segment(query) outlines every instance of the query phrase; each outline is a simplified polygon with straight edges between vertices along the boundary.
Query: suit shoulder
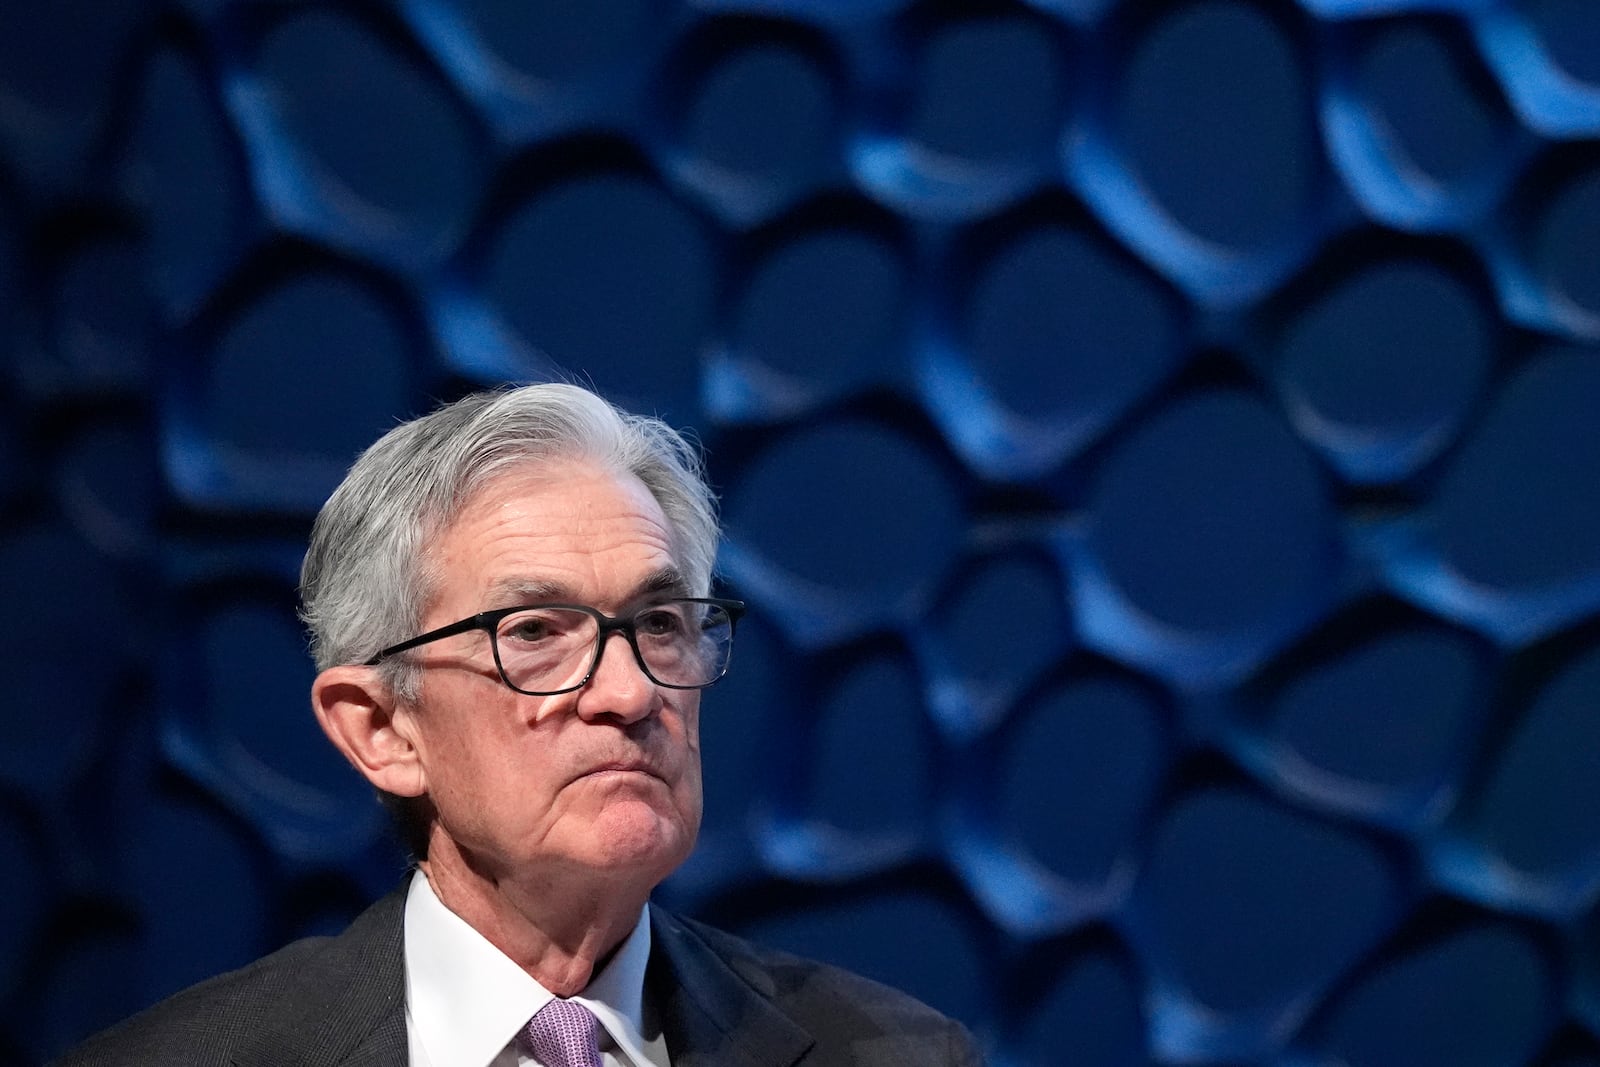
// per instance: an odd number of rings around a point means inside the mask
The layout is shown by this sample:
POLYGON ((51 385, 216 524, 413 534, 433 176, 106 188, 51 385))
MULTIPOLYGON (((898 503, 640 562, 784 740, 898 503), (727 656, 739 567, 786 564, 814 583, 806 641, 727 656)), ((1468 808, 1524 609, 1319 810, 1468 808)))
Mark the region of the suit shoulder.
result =
MULTIPOLYGON (((889 1041, 916 1051, 908 1062, 975 1065, 984 1062, 975 1039, 965 1026, 902 991, 834 965, 762 946, 698 921, 674 917, 693 936, 699 939, 750 987, 807 1030, 831 1042, 857 1047, 889 1041)), ((888 1057, 882 1062, 900 1062, 888 1057)))
POLYGON ((325 936, 298 940, 243 967, 213 977, 182 990, 86 1040, 53 1063, 52 1067, 107 1067, 124 1064, 164 1063, 178 1065, 223 1063, 237 1036, 256 1023, 285 990, 295 985, 307 964, 334 940, 325 936))

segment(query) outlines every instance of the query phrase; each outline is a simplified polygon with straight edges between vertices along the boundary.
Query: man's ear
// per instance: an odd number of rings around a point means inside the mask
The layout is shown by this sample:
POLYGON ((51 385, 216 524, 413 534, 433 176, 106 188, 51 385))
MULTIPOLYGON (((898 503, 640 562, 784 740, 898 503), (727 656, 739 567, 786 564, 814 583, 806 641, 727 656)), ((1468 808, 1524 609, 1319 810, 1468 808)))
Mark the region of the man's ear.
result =
POLYGON ((419 796, 426 792, 427 784, 420 753, 413 740, 411 712, 402 705, 374 667, 349 665, 330 667, 315 678, 311 692, 312 707, 324 732, 350 763, 377 789, 399 796, 419 796))

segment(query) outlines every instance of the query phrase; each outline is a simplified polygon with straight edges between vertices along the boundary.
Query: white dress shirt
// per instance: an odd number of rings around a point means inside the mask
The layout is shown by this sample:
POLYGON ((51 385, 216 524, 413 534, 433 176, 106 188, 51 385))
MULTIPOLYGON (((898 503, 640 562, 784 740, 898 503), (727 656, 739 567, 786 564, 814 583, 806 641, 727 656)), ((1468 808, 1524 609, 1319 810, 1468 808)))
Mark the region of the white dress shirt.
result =
MULTIPOLYGON (((405 1010, 411 1067, 543 1067, 514 1038, 536 1012, 554 996, 438 899, 422 871, 416 871, 409 886, 404 916, 405 1010)), ((670 1067, 664 1037, 645 1021, 643 990, 651 939, 647 904, 635 926, 608 963, 574 999, 589 1008, 601 1023, 600 1046, 605 1067, 670 1067)))

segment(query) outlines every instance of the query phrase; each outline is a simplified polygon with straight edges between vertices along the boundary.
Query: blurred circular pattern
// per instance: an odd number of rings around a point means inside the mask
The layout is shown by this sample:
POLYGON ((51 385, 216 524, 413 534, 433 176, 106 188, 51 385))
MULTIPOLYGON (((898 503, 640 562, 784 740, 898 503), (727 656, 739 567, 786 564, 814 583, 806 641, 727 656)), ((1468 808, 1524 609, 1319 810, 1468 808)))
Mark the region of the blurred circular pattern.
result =
POLYGON ((1082 232, 1047 222, 1023 229, 987 260, 967 297, 965 346, 970 352, 975 374, 1005 409, 1060 433, 1067 444, 1081 444, 1124 412, 1172 371, 1179 354, 1180 319, 1160 288, 1139 269, 1082 232))
POLYGON ((151 389, 151 326, 147 292, 143 280, 143 261, 132 242, 108 239, 84 246, 62 267, 56 290, 60 301, 55 310, 51 340, 60 363, 59 375, 72 390, 136 392, 151 389))
POLYGON ((529 82, 558 84, 632 67, 640 50, 649 46, 662 19, 662 7, 647 0, 567 0, 531 5, 493 3, 489 0, 463 0, 448 5, 434 1, 425 6, 449 9, 471 26, 498 62, 529 82))
POLYGON ((263 123, 258 183, 281 220, 339 244, 360 233, 362 245, 379 254, 400 247, 414 255, 442 253, 463 229, 482 180, 469 121, 430 70, 394 50, 376 32, 340 12, 312 9, 273 26, 260 43, 257 62, 263 100, 269 101, 271 126, 263 123))
POLYGON ((817 694, 815 752, 809 760, 812 776, 807 818, 878 841, 920 835, 928 829, 932 788, 932 736, 925 718, 916 679, 903 661, 876 656, 852 668, 827 692, 817 694))
POLYGON ((1425 941, 1377 969, 1333 1008, 1322 1055, 1354 1067, 1402 1062, 1420 1067, 1489 1067, 1528 1062, 1550 1033, 1552 1022, 1549 998, 1554 975, 1534 944, 1511 929, 1497 925, 1462 930, 1425 941))
POLYGON ((805 40, 793 41, 779 37, 730 43, 714 35, 680 57, 689 84, 675 120, 679 157, 673 166, 678 179, 701 192, 711 206, 736 223, 753 222, 818 188, 840 167, 840 99, 828 65, 805 40))
POLYGON ((205 611, 196 650, 205 666, 206 702, 215 717, 204 726, 212 735, 207 742, 229 763, 228 776, 253 793, 282 798, 288 805, 306 807, 342 807, 348 811, 364 806, 369 791, 361 780, 349 774, 348 765, 322 734, 307 698, 315 671, 304 653, 304 641, 293 617, 278 607, 276 597, 271 605, 248 601, 224 603, 205 611))
POLYGON ((906 345, 907 271, 897 250, 881 236, 860 229, 840 227, 804 234, 777 245, 752 271, 734 319, 732 353, 739 362, 753 364, 754 389, 765 391, 780 408, 787 394, 811 399, 893 380, 906 345))
POLYGON ((192 313, 224 276, 244 235, 247 196, 243 179, 232 159, 239 148, 200 60, 181 48, 168 48, 154 57, 140 87, 138 109, 122 165, 122 184, 126 197, 140 206, 145 225, 144 276, 149 290, 174 314, 192 313))
POLYGON ((1593 472, 1600 470, 1600 423, 1596 423, 1594 401, 1600 394, 1600 364, 1590 351, 1565 350, 1543 354, 1524 367, 1498 393, 1492 406, 1455 458, 1437 492, 1432 519, 1441 557, 1467 580, 1502 592, 1544 588, 1600 574, 1600 496, 1591 492, 1593 472))
POLYGON ((874 131, 856 142, 853 163, 860 183, 882 200, 918 217, 964 218, 1000 207, 1044 180, 1065 108, 1066 73, 1057 32, 1046 21, 1014 11, 971 11, 940 18, 910 18, 917 30, 906 43, 906 81, 874 131))
POLYGON ((857 602, 905 606, 924 587, 944 573, 959 545, 960 503, 943 472, 914 440, 874 423, 854 420, 821 424, 790 435, 760 456, 729 495, 726 510, 729 540, 781 570, 784 579, 837 598, 844 611, 857 602), (874 531, 870 541, 856 536, 861 527, 874 531))
POLYGON ((1500 865, 1537 886, 1528 895, 1565 913, 1578 913, 1590 907, 1600 886, 1600 777, 1594 774, 1595 755, 1600 752, 1600 716, 1596 716, 1592 698, 1600 681, 1600 649, 1591 649, 1564 668, 1546 684, 1498 754, 1493 770, 1478 800, 1478 831, 1500 865))
POLYGON ((1099 952, 1074 959, 1046 990, 1043 1001, 1032 1014, 1021 1044, 1030 1063, 1066 1062, 1083 1067, 1130 1067, 1148 1062, 1144 1042, 1144 1022, 1138 973, 1128 960, 1099 952))
POLYGON ((769 769, 779 753, 790 745, 794 717, 781 702, 786 691, 783 674, 787 664, 782 646, 774 638, 771 627, 758 617, 748 617, 739 624, 730 673, 704 694, 701 702, 700 735, 705 830, 726 830, 741 839, 754 812, 768 805, 778 790, 769 769))
POLYGON ((1080 588, 1080 627, 1103 649, 1135 663, 1154 666, 1166 659, 1174 672, 1188 673, 1183 647, 1210 640, 1229 655, 1211 654, 1203 658, 1223 668, 1229 657, 1254 656, 1269 650, 1321 607, 1334 573, 1333 516, 1316 471, 1298 442, 1265 405, 1238 392, 1213 391, 1187 396, 1142 423, 1101 465, 1089 503, 1092 523, 1086 533, 1086 551, 1092 562, 1079 562, 1080 575, 1104 578, 1080 588))
POLYGON ((1346 478, 1359 483, 1392 481, 1406 476, 1447 448, 1475 405, 1494 362, 1493 324, 1476 294, 1445 270, 1413 259, 1364 266, 1299 310, 1284 339, 1280 372, 1284 403, 1301 435, 1318 445, 1346 478))
POLYGON ((1529 0, 1525 7, 1531 25, 1556 65, 1577 82, 1600 87, 1600 20, 1593 5, 1577 0, 1529 0))
POLYGON ((155 441, 149 427, 140 422, 115 423, 108 420, 76 438, 64 454, 53 480, 62 510, 80 536, 106 556, 145 560, 154 552, 162 487, 155 441))
POLYGON ((1089 676, 1034 697, 1017 714, 999 776, 1002 787, 1001 823, 1014 833, 1030 855, 1066 881, 1100 896, 1123 887, 1136 862, 1127 845, 1144 837, 1144 828, 1153 815, 1165 775, 1171 740, 1164 714, 1143 688, 1117 676, 1089 676))
POLYGON ((1482 718, 1488 680, 1484 652, 1461 634, 1433 624, 1375 625, 1370 616, 1360 619, 1361 631, 1332 638, 1319 635, 1307 643, 1314 652, 1283 670, 1280 689, 1272 694, 1262 738, 1270 746, 1265 771, 1273 778, 1318 804, 1386 821, 1436 818, 1442 804, 1450 801, 1462 785, 1471 745, 1482 718))
POLYGON ((626 408, 662 415, 702 441, 728 523, 719 588, 750 602, 731 675, 704 697, 706 811, 700 849, 662 892, 665 903, 906 987, 971 1024, 996 1065, 1569 1067, 1600 1062, 1597 614, 1600 610, 1600 259, 1600 6, 1585 0, 1044 0, 983 4, 934 0, 698 0, 97 3, 0 4, 0 547, 10 743, 0 746, 0 845, 13 881, 0 934, 0 1060, 46 1060, 88 1029, 304 931, 328 932, 403 870, 367 788, 322 741, 305 706, 310 669, 289 601, 310 518, 355 455, 386 427, 472 387, 551 377, 592 383, 626 408))
POLYGON ((498 3, 493 0, 404 0, 400 12, 501 143, 515 145, 591 123, 631 125, 637 112, 650 103, 645 91, 659 51, 665 51, 670 21, 668 6, 641 0, 598 0, 594 3, 560 2, 531 5, 498 3))
POLYGON ((203 505, 224 508, 319 506, 353 458, 389 424, 394 414, 409 408, 411 341, 388 302, 361 281, 340 271, 310 268, 271 282, 228 311, 210 351, 198 356, 199 365, 174 389, 181 432, 168 439, 168 473, 182 492, 203 505))
POLYGON ((1308 209, 1316 177, 1317 151, 1311 104, 1293 42, 1282 25, 1254 3, 1208 1, 1170 6, 1137 40, 1120 79, 1113 120, 1114 139, 1157 210, 1167 214, 1196 239, 1238 252, 1261 248, 1288 237, 1308 209))
POLYGON ((938 170, 941 158, 982 166, 1036 167, 1045 161, 1053 150, 1062 115, 1066 73, 1056 34, 1046 20, 1009 13, 933 24, 920 42, 905 132, 906 140, 924 153, 930 170, 938 170))
POLYGON ((1377 847, 1344 830, 1321 824, 1235 789, 1211 789, 1188 795, 1167 815, 1156 834, 1140 888, 1151 944, 1146 947, 1160 981, 1171 984, 1176 1019, 1166 1027, 1157 1019, 1157 1038, 1169 1056, 1191 1042, 1218 1059, 1253 1058, 1265 1052, 1274 1029, 1288 1024, 1349 965, 1373 948, 1395 914, 1397 881, 1377 847), (1185 1018, 1198 1032, 1183 1034, 1176 1021, 1185 1018))
POLYGON ((940 661, 930 668, 964 690, 967 699, 980 706, 996 700, 1008 705, 995 711, 1009 710, 1009 700, 1055 662, 1070 639, 1070 627, 1054 572, 1043 559, 1007 554, 975 561, 961 572, 944 605, 929 615, 927 632, 938 641, 940 661))
POLYGON ((1360 37, 1361 44, 1333 70, 1334 81, 1322 103, 1332 159, 1341 169, 1353 195, 1378 219, 1406 228, 1433 229, 1469 223, 1487 213, 1513 175, 1527 145, 1481 60, 1440 29, 1451 24, 1397 22, 1377 25, 1360 37))
POLYGON ((540 194, 505 222, 491 250, 484 286, 486 294, 524 340, 559 365, 576 369, 612 395, 686 414, 693 407, 701 346, 708 333, 719 280, 707 237, 699 220, 652 181, 626 172, 602 172, 572 178, 540 194))
POLYGON ((96 137, 102 133, 116 104, 114 76, 129 54, 133 41, 149 13, 137 0, 66 0, 43 9, 29 5, 6 5, 0 16, 0 126, 5 133, 9 162, 39 186, 65 192, 82 168, 92 165, 87 157, 96 137))
POLYGON ((1600 212, 1600 161, 1570 179, 1548 200, 1537 226, 1535 259, 1553 294, 1580 310, 1592 324, 1586 332, 1600 338, 1600 270, 1596 270, 1594 250, 1600 242, 1600 224, 1595 221, 1600 212))
POLYGON ((125 799, 123 869, 118 872, 120 888, 138 903, 140 916, 140 986, 156 995, 165 995, 214 974, 241 966, 258 954, 259 937, 269 906, 269 887, 263 880, 259 854, 237 823, 216 806, 186 790, 164 791, 147 796, 125 799), (205 858, 203 877, 197 877, 196 856, 205 858))
POLYGON ((806 956, 829 959, 866 976, 911 992, 932 1006, 952 1014, 983 1000, 986 974, 983 957, 960 912, 929 891, 891 887, 867 896, 850 896, 813 905, 749 923, 739 933, 776 948, 806 956))
POLYGON ((392 410, 402 396, 407 340, 389 310, 354 280, 331 274, 299 274, 249 304, 229 323, 209 361, 206 418, 217 441, 224 447, 246 453, 295 452, 309 439, 331 444, 330 453, 341 458, 352 456, 384 428, 378 412, 392 410), (369 413, 366 418, 351 418, 351 399, 360 400, 369 413), (343 381, 329 381, 327 371, 340 371, 343 381))
POLYGON ((1460 188, 1485 168, 1509 119, 1496 104, 1473 57, 1458 50, 1429 27, 1401 24, 1380 32, 1360 56, 1357 99, 1371 102, 1370 118, 1385 136, 1377 138, 1392 147, 1395 174, 1421 184, 1460 188))

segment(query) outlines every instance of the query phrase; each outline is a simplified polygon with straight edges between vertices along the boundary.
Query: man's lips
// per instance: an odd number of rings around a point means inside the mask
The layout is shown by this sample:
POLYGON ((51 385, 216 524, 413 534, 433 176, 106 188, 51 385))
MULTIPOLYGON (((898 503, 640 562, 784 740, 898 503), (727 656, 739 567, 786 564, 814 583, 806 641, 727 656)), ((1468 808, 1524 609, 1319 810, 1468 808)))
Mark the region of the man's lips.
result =
POLYGON ((617 774, 640 774, 665 781, 664 777, 652 763, 642 760, 616 760, 593 765, 579 774, 574 780, 617 774))

